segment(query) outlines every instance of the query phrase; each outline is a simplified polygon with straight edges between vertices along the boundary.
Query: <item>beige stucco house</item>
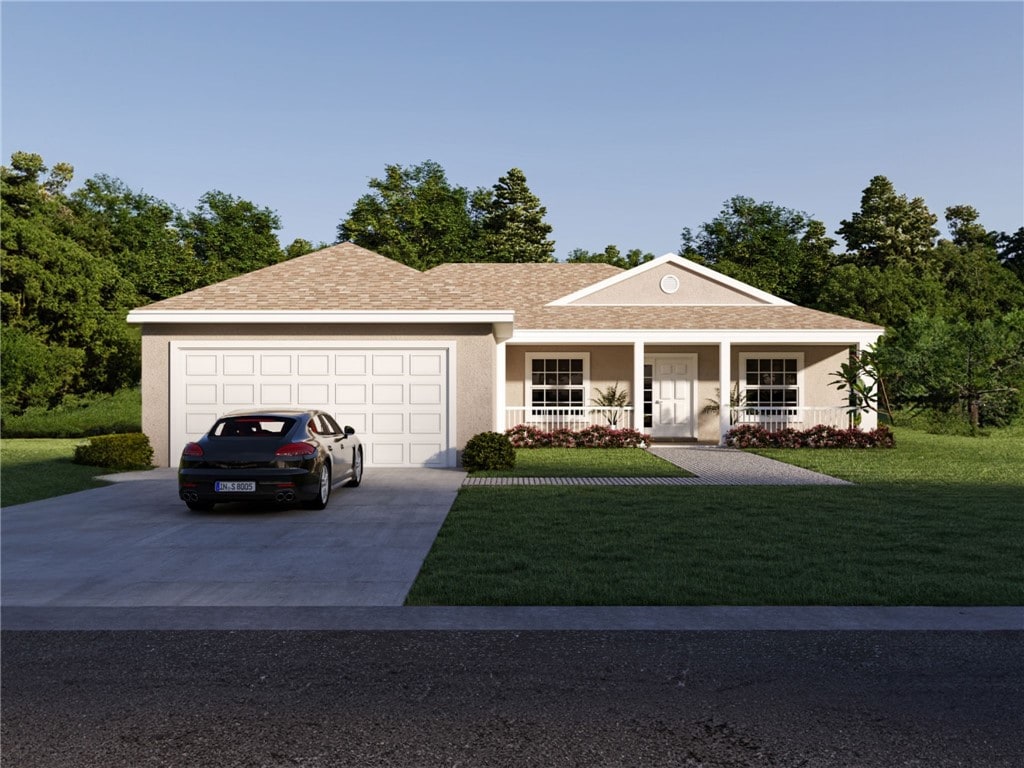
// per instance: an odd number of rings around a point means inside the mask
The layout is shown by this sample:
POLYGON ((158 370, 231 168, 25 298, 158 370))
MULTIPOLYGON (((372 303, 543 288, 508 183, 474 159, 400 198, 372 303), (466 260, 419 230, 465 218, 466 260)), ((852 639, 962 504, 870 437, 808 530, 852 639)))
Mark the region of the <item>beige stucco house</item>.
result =
MULTIPOLYGON (((820 423, 847 424, 845 395, 829 384, 851 349, 873 345, 884 331, 878 326, 800 307, 670 253, 628 271, 604 264, 445 264, 422 273, 352 244, 342 244, 134 310, 127 318, 142 328, 143 429, 151 439, 157 465, 175 465, 184 444, 202 434, 222 413, 250 407, 320 407, 357 430, 365 442, 369 466, 456 466, 460 450, 474 433, 528 423, 543 427, 614 423, 649 433, 653 439, 718 443, 735 420, 807 427, 820 423), (619 409, 595 407, 597 393, 613 385, 628 390, 629 406, 619 409), (707 406, 735 388, 743 395, 743 409, 706 412, 707 406)), ((864 414, 863 427, 873 427, 873 414, 864 414)))

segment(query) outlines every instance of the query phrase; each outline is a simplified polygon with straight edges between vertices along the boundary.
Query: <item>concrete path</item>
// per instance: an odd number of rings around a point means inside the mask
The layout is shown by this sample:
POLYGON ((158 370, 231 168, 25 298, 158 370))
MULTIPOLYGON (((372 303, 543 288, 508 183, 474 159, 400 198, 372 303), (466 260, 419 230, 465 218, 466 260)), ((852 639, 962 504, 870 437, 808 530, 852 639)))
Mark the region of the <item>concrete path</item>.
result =
POLYGON ((529 477, 492 478, 466 477, 465 486, 520 486, 545 485, 625 486, 646 485, 658 486, 755 485, 851 485, 847 481, 739 450, 714 446, 685 445, 681 446, 654 446, 648 449, 650 453, 692 473, 694 477, 607 477, 585 478, 529 477))
POLYGON ((4 608, 107 608, 162 607, 401 606, 453 502, 465 473, 453 470, 409 469, 367 470, 361 488, 336 488, 326 510, 284 509, 273 506, 219 505, 210 513, 191 513, 178 498, 173 471, 161 470, 121 477, 111 486, 2 509, 2 600, 4 608))

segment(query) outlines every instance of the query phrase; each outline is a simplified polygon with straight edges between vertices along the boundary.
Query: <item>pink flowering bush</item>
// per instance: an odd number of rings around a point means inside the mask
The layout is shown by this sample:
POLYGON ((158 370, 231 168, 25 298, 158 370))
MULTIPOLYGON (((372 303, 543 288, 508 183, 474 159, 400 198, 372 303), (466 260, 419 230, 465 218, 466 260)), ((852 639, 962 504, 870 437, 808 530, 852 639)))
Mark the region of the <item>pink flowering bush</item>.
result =
POLYGON ((617 429, 606 426, 595 425, 579 430, 560 428, 550 431, 544 431, 532 425, 519 424, 505 432, 515 448, 610 448, 647 447, 648 437, 639 431, 632 429, 617 429))
POLYGON ((882 426, 867 432, 856 428, 844 429, 826 425, 818 425, 802 431, 786 428, 777 432, 770 432, 765 428, 755 424, 745 424, 733 427, 726 435, 725 444, 730 447, 741 448, 891 448, 895 446, 894 435, 888 427, 882 426))

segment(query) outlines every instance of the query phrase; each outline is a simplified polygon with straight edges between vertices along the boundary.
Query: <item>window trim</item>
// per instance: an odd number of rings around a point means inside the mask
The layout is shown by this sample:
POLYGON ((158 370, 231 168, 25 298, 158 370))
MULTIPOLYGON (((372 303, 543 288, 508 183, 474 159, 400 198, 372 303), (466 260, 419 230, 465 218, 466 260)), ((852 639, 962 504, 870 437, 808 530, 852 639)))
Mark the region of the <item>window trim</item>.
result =
MULTIPOLYGON (((805 356, 803 352, 758 351, 760 352, 741 352, 738 356, 738 374, 736 379, 741 392, 745 395, 748 386, 763 386, 761 385, 746 385, 747 360, 779 359, 796 361, 796 385, 797 399, 795 405, 780 405, 777 410, 783 411, 793 409, 796 413, 781 413, 777 414, 765 413, 757 414, 758 420, 773 421, 777 422, 783 420, 796 423, 803 421, 803 411, 805 396, 805 356)), ((771 406, 749 406, 753 407, 766 407, 776 410, 771 406)), ((793 385, 780 385, 784 389, 793 385)), ((766 390, 773 387, 765 386, 766 390)))
MULTIPOLYGON (((534 360, 556 360, 560 359, 577 360, 582 360, 583 383, 579 387, 583 393, 583 401, 580 407, 585 410, 588 406, 588 399, 587 394, 590 390, 590 352, 572 352, 552 350, 553 351, 537 351, 525 353, 524 373, 524 404, 526 420, 532 422, 543 422, 551 420, 552 414, 538 413, 534 411, 532 372, 534 360)), ((567 412, 573 407, 566 407, 567 412)))

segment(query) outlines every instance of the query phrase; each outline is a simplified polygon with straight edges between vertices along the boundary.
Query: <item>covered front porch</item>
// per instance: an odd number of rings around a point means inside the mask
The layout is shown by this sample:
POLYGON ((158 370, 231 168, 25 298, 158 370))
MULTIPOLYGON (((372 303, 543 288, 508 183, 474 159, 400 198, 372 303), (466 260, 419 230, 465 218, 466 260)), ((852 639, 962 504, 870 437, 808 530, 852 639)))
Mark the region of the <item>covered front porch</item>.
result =
MULTIPOLYGON (((775 432, 787 427, 802 429, 821 424, 844 428, 853 426, 846 394, 832 384, 841 365, 849 360, 850 349, 860 347, 858 340, 796 343, 779 339, 679 340, 663 339, 575 343, 502 342, 498 344, 497 430, 502 431, 524 423, 548 430, 561 428, 580 429, 594 425, 638 429, 657 442, 696 442, 720 444, 733 424, 755 423, 775 432), (607 395, 620 394, 616 402, 607 395)), ((875 413, 860 414, 859 427, 874 428, 875 413)))

